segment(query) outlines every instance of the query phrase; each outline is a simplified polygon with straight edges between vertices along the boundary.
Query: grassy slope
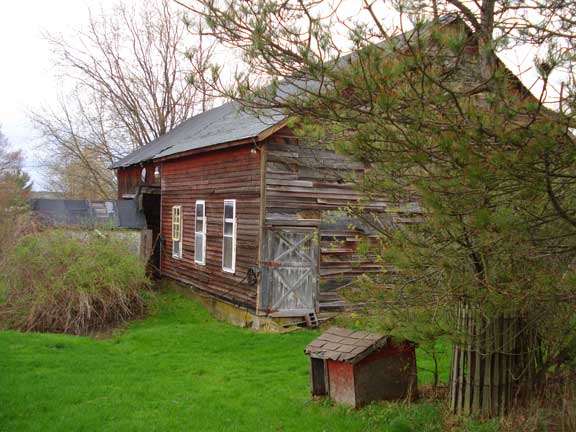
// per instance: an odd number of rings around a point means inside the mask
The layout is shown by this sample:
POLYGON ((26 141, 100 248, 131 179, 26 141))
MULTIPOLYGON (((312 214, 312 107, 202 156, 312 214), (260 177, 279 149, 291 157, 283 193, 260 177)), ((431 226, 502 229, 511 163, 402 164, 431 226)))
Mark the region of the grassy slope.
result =
MULTIPOLYGON (((126 333, 105 340, 50 334, 22 334, 10 331, 0 332, 0 431, 94 431, 177 431, 182 430, 205 431, 411 431, 442 431, 441 408, 424 402, 410 406, 402 404, 383 404, 356 411, 322 402, 310 402, 307 361, 302 348, 318 334, 305 331, 282 335, 258 334, 215 321, 196 303, 172 293, 160 295, 158 314, 148 319, 132 324, 126 333)), ((486 424, 482 426, 468 425, 464 430, 493 430, 486 424)))

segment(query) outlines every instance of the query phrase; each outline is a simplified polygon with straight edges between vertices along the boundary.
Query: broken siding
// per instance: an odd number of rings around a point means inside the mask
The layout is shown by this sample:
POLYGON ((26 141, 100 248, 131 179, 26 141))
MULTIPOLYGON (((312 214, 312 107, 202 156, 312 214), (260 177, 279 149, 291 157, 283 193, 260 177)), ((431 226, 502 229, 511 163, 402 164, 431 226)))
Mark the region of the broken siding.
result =
POLYGON ((140 165, 134 165, 129 167, 117 169, 118 191, 118 199, 123 199, 127 195, 134 195, 137 191, 139 186, 142 184, 152 185, 160 183, 160 179, 154 176, 154 172, 159 163, 147 162, 140 165), (142 182, 142 169, 146 167, 146 177, 145 182, 142 182))
POLYGON ((197 288, 235 304, 255 309, 256 305, 256 285, 249 284, 246 275, 249 269, 258 265, 260 194, 260 154, 251 152, 251 145, 210 152, 190 157, 163 162, 162 183, 162 232, 166 241, 161 262, 163 275, 192 285, 197 288), (228 199, 235 199, 237 224, 236 265, 235 273, 227 273, 222 268, 223 217, 224 202, 228 199), (206 236, 206 264, 202 265, 194 262, 194 238, 195 204, 196 200, 205 200, 207 225, 206 236), (171 221, 171 208, 177 205, 182 206, 182 259, 172 258, 171 221))
MULTIPOLYGON (((345 305, 338 293, 338 289, 351 283, 357 275, 366 272, 382 270, 380 266, 361 257, 356 252, 356 245, 359 238, 373 236, 373 232, 362 227, 337 211, 345 206, 360 202, 363 198, 357 191, 354 184, 347 182, 350 175, 362 174, 364 166, 332 151, 303 144, 286 127, 267 140, 265 144, 266 155, 265 226, 278 226, 317 227, 320 232, 320 275, 321 279, 319 298, 321 310, 339 309, 345 305)), ((372 208, 383 210, 383 203, 372 203, 372 208)))

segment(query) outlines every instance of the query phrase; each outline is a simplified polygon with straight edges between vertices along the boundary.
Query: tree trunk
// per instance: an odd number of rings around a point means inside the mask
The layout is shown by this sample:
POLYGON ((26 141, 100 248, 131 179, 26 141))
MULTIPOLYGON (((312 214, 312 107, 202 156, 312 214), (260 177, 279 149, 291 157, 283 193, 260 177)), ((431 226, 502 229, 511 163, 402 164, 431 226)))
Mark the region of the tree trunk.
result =
POLYGON ((513 401, 520 391, 529 391, 532 387, 535 366, 534 357, 538 343, 524 320, 511 315, 502 315, 490 320, 481 316, 478 309, 464 303, 459 306, 457 316, 457 326, 463 337, 462 342, 454 344, 450 378, 450 408, 456 414, 490 417, 504 415, 509 411, 513 401))

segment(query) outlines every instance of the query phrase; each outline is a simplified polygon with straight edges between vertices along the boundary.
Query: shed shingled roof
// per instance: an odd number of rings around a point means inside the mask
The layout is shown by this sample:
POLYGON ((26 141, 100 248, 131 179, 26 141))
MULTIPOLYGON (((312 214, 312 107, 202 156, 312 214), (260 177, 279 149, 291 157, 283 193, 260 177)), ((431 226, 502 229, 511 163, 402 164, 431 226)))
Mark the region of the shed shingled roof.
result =
POLYGON ((380 334, 361 331, 357 331, 336 327, 331 327, 319 337, 310 343, 305 349, 305 353, 314 358, 339 361, 351 363, 355 363, 388 344, 388 337, 380 334))

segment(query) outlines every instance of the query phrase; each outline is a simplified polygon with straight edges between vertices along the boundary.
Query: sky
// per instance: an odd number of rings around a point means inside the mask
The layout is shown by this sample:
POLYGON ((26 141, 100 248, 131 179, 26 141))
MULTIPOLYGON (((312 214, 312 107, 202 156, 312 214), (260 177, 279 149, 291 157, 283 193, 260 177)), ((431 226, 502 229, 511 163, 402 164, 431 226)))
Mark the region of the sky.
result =
MULTIPOLYGON (((88 19, 88 8, 97 9, 111 4, 113 0, 0 0, 0 123, 3 132, 8 138, 13 148, 22 150, 25 157, 25 169, 31 176, 34 182, 34 190, 41 190, 45 187, 41 166, 41 157, 43 150, 37 133, 27 119, 27 112, 55 104, 61 83, 56 77, 56 69, 52 64, 50 47, 43 37, 43 33, 61 33, 65 35, 81 27, 88 19)), ((535 81, 535 73, 530 68, 534 52, 526 50, 516 50, 503 55, 505 62, 514 73, 524 73, 524 82, 529 88, 535 81)), ((356 7, 352 13, 357 13, 356 7)), ((125 0, 129 2, 138 0, 125 0)))
POLYGON ((50 48, 41 35, 45 32, 65 34, 82 25, 87 19, 88 7, 98 7, 102 0, 0 0, 0 123, 3 132, 8 138, 13 148, 22 150, 25 157, 25 170, 32 176, 35 190, 43 190, 42 171, 38 168, 41 163, 38 157, 42 151, 37 134, 28 121, 26 113, 30 110, 49 105, 55 102, 60 84, 56 78, 56 71, 52 65, 50 48))

